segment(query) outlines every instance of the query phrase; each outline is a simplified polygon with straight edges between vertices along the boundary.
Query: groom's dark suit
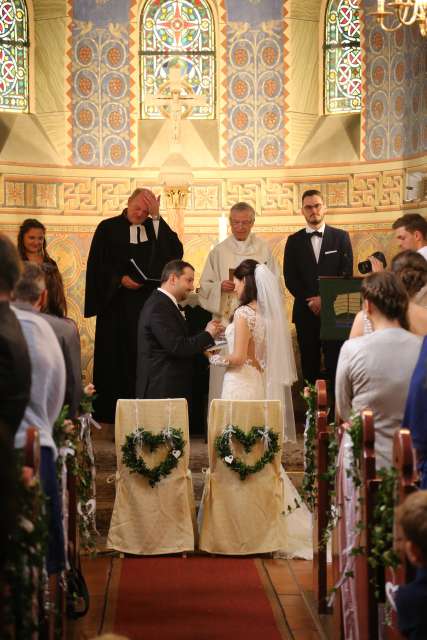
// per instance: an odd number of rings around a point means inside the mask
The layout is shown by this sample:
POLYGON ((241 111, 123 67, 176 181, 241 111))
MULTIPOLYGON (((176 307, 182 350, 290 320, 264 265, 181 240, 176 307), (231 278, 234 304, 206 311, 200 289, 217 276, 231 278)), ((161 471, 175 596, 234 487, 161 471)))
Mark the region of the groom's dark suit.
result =
MULTIPOLYGON (((304 228, 288 237, 284 252, 284 275, 286 286, 295 299, 294 303, 292 319, 295 324, 301 356, 301 361, 304 380, 314 383, 320 375, 320 318, 311 311, 307 302, 307 298, 319 295, 319 276, 334 276, 351 275, 353 271, 353 256, 349 234, 342 230, 326 225, 324 231, 318 263, 312 247, 311 235, 304 228)), ((329 377, 333 383, 341 342, 331 341, 325 341, 322 346, 325 358, 325 364, 329 377)))
POLYGON ((194 356, 215 343, 209 332, 203 331, 195 336, 190 336, 186 320, 172 300, 166 294, 156 289, 147 300, 140 314, 138 329, 138 352, 136 394, 138 398, 173 398, 184 397, 188 400, 191 396, 191 380, 194 356))

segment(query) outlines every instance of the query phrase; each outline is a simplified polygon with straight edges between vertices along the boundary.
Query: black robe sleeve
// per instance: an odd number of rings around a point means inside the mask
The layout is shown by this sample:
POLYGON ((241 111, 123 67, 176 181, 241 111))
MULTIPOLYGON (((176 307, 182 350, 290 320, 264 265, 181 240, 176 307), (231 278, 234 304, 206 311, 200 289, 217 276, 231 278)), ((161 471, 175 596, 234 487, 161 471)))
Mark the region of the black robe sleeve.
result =
POLYGON ((113 257, 111 249, 111 219, 99 223, 97 228, 93 237, 87 263, 85 299, 85 306, 84 317, 90 317, 96 315, 105 308, 119 287, 122 274, 118 272, 116 262, 113 257))

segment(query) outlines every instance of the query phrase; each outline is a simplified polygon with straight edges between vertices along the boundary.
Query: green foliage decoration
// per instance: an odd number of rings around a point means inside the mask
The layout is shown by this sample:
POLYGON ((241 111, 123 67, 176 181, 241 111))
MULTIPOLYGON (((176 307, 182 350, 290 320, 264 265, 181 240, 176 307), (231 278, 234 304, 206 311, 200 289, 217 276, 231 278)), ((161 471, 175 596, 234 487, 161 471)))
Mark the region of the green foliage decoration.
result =
POLYGON ((272 462, 276 453, 280 452, 279 437, 277 433, 264 426, 254 426, 246 433, 236 425, 229 425, 215 440, 215 447, 217 454, 230 469, 239 474, 241 481, 245 480, 248 476, 259 472, 268 464, 272 462), (258 442, 264 439, 266 446, 263 455, 252 465, 248 465, 240 458, 234 456, 231 446, 231 439, 232 437, 242 445, 246 453, 249 453, 253 446, 258 442))
POLYGON ((306 404, 306 425, 304 435, 304 473, 301 490, 301 495, 309 510, 313 512, 317 502, 317 478, 316 443, 316 411, 317 395, 315 386, 307 383, 301 395, 306 404))
POLYGON ((162 478, 167 477, 178 464, 179 460, 182 456, 186 443, 183 437, 183 433, 181 429, 170 427, 164 429, 161 433, 155 434, 146 430, 142 427, 138 427, 135 431, 126 436, 125 442, 122 446, 122 460, 124 465, 129 469, 131 473, 137 473, 142 476, 147 478, 151 487, 154 487, 162 478), (138 450, 141 450, 145 445, 152 452, 162 445, 168 446, 168 452, 166 457, 161 463, 154 467, 149 468, 138 450))
POLYGON ((31 638, 41 630, 43 611, 38 608, 45 605, 44 595, 47 579, 45 560, 47 549, 47 531, 46 500, 37 477, 25 479, 23 471, 23 456, 16 454, 15 462, 16 470, 16 503, 17 521, 12 534, 8 541, 5 555, 6 561, 3 575, 4 579, 3 592, 4 599, 3 618, 4 626, 2 638, 6 640, 31 638))

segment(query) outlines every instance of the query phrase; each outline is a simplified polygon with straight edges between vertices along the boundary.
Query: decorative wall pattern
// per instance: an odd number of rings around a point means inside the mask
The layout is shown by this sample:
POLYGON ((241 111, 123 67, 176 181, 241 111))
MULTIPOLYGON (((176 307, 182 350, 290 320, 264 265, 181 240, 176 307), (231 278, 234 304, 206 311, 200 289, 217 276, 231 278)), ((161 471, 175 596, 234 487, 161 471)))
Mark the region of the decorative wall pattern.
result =
POLYGON ((131 143, 130 126, 130 93, 129 82, 130 74, 135 72, 129 61, 129 2, 117 3, 107 0, 100 11, 99 2, 92 0, 85 2, 81 1, 73 3, 72 49, 71 60, 73 150, 72 164, 87 166, 122 167, 130 164, 131 143))
POLYGON ((229 129, 228 136, 227 165, 232 166, 250 167, 273 166, 282 166, 284 162, 284 140, 285 126, 284 103, 284 25, 282 4, 277 2, 259 4, 234 1, 227 3, 228 22, 227 27, 227 65, 228 73, 227 82, 228 92, 227 115, 229 129))
POLYGON ((365 0, 366 32, 365 36, 366 50, 365 56, 366 66, 366 117, 365 124, 366 134, 365 157, 369 160, 380 160, 412 156, 427 151, 427 39, 421 37, 417 24, 412 28, 405 27, 391 34, 385 33, 368 13, 374 9, 374 0, 365 0))
MULTIPOLYGON (((205 180, 195 179, 190 191, 187 209, 189 215, 198 215, 202 211, 212 216, 228 210, 237 201, 246 201, 253 205, 258 215, 290 216, 299 211, 302 191, 314 187, 321 191, 329 209, 341 213, 381 211, 402 208, 406 174, 405 168, 382 168, 366 170, 362 167, 341 176, 324 174, 312 179, 307 177, 253 176, 249 177, 220 175, 205 180)), ((25 215, 37 211, 41 214, 81 215, 106 216, 117 214, 125 207, 129 195, 138 187, 149 186, 159 194, 163 192, 160 185, 143 177, 100 177, 78 176, 56 177, 30 176, 2 173, 0 177, 0 211, 4 213, 10 210, 25 215)), ((417 170, 427 172, 427 165, 423 164, 417 170)))

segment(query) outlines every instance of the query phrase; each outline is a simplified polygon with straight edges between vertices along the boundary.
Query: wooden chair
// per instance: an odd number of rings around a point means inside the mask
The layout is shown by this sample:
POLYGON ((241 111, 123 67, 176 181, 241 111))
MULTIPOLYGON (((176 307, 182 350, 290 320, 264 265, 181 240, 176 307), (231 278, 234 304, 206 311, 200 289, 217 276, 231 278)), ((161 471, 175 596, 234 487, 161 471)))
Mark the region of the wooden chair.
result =
POLYGON ((327 397, 326 380, 317 380, 315 385, 317 402, 316 419, 316 449, 317 471, 316 475, 317 495, 316 505, 313 514, 313 587, 317 602, 318 613, 323 614, 328 612, 327 601, 327 547, 325 540, 328 521, 328 514, 330 506, 330 490, 329 483, 325 478, 328 466, 328 451, 329 441, 327 397))
MULTIPOLYGON (((415 452, 412 445, 412 441, 409 429, 397 429, 394 435, 393 444, 393 457, 394 467, 398 470, 398 475, 396 497, 396 506, 402 504, 408 495, 417 490, 417 484, 418 476, 415 463, 415 452)), ((415 569, 408 561, 401 542, 401 533, 395 525, 394 536, 394 548, 400 557, 400 565, 394 570, 386 570, 385 580, 395 586, 403 585, 411 581, 415 578, 415 569)), ((388 640, 402 640, 402 637, 398 630, 396 613, 392 610, 391 624, 386 626, 385 631, 385 635, 388 640)))

